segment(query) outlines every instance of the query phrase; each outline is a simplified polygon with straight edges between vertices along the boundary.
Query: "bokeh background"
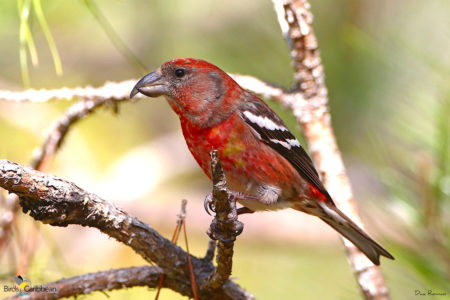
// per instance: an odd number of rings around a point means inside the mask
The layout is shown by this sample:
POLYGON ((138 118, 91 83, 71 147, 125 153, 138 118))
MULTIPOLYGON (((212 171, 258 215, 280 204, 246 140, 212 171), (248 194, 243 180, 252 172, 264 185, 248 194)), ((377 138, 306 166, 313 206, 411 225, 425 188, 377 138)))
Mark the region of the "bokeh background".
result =
MULTIPOLYGON (((382 260, 382 269, 394 299, 415 299, 416 290, 448 293, 442 297, 433 295, 432 299, 449 299, 450 245, 449 239, 450 199, 450 124, 450 2, 446 0, 413 1, 409 0, 311 0, 315 28, 325 69, 334 128, 367 230, 397 257, 395 261, 382 260)), ((230 73, 248 74, 289 88, 293 83, 288 47, 280 32, 271 1, 227 1, 51 0, 0 1, 0 90, 18 90, 29 88, 53 88, 102 85, 105 81, 120 81, 139 77, 169 59, 179 57, 194 57, 208 60, 230 73), (19 33, 28 23, 38 58, 36 66, 26 47, 31 37, 19 33), (54 44, 45 37, 50 31, 54 44), (35 7, 42 5, 42 15, 35 7), (42 26, 43 16, 48 26, 42 26), (60 56, 60 69, 56 53, 60 56)), ((183 140, 177 118, 162 98, 122 104, 118 115, 108 108, 99 111, 78 123, 71 132, 47 172, 66 178, 116 204, 148 223, 169 238, 174 227, 181 199, 189 199, 187 224, 191 253, 204 256, 208 239, 205 233, 211 219, 203 210, 203 199, 212 186, 190 156, 183 140)), ((361 299, 341 242, 333 231, 312 217, 289 211, 274 212, 260 213, 241 217, 246 227, 236 243, 233 271, 234 280, 250 291, 259 299, 361 299)), ((129 249, 95 230, 75 226, 56 228, 39 224, 39 243, 26 275, 35 285, 61 278, 99 270, 145 264, 141 258, 129 249)), ((0 157, 28 165, 34 150, 40 145, 51 124, 74 100, 37 104, 16 104, 0 101, 0 157)), ((28 241, 27 235, 36 223, 22 213, 14 231, 14 240, 0 258, 0 285, 11 284, 21 249, 28 241)), ((110 299, 151 299, 155 293, 145 287, 109 292, 110 299)), ((270 103, 301 140, 301 134, 293 116, 275 103, 270 103)), ((170 290, 164 290, 160 299, 184 299, 170 290)), ((106 299, 104 294, 97 292, 78 299, 106 299)), ((0 297, 9 296, 1 289, 0 297)))

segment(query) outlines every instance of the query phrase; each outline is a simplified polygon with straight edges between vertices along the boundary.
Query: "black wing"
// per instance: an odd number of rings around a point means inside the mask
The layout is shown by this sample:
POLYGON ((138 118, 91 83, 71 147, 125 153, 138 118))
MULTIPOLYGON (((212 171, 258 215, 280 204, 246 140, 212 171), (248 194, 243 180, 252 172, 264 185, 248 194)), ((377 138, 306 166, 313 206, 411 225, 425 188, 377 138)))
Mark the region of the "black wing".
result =
POLYGON ((299 142, 273 110, 258 98, 258 101, 248 101, 240 111, 240 115, 250 127, 254 129, 259 139, 282 155, 287 160, 290 162, 303 178, 312 184, 325 196, 331 201, 331 198, 322 183, 311 159, 299 142))

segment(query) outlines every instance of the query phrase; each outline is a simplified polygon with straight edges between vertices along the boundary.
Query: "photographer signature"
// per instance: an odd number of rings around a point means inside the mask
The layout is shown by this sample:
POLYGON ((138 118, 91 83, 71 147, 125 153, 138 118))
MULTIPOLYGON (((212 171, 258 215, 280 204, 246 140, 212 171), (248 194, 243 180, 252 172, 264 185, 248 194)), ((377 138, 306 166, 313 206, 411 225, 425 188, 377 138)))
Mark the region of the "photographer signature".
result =
POLYGON ((446 296, 447 294, 447 292, 436 292, 432 290, 419 290, 417 289, 414 292, 416 297, 417 296, 446 296))

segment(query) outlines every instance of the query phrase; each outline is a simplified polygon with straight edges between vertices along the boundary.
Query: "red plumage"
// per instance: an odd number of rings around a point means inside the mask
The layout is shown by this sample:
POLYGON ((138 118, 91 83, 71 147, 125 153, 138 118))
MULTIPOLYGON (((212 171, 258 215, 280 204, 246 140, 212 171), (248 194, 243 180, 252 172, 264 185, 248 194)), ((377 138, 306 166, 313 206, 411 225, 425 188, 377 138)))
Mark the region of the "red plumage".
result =
POLYGON ((192 59, 175 59, 164 64, 157 70, 143 77, 136 85, 131 93, 131 97, 140 92, 151 97, 164 95, 172 108, 178 114, 186 142, 190 151, 207 176, 211 178, 210 155, 211 150, 217 150, 230 188, 238 193, 238 201, 252 211, 291 208, 317 216, 351 241, 374 263, 379 264, 379 255, 393 258, 387 251, 372 239, 337 208, 323 185, 311 160, 298 141, 272 109, 259 98, 243 89, 227 74, 215 66, 202 60, 192 59))

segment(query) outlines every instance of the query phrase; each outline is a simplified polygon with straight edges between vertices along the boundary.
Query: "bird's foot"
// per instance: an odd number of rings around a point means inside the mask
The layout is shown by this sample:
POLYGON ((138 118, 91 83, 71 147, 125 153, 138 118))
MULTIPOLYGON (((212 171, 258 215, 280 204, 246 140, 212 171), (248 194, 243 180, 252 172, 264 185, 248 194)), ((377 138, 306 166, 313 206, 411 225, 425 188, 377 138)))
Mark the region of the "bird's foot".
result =
POLYGON ((216 218, 214 218, 211 223, 210 228, 206 231, 209 237, 214 240, 218 240, 224 243, 234 242, 236 239, 236 237, 242 233, 244 227, 243 223, 237 220, 228 220, 224 221, 216 218))
POLYGON ((210 193, 205 197, 204 204, 204 208, 208 215, 212 216, 211 211, 215 213, 216 212, 214 203, 213 199, 213 195, 214 194, 210 193))
MULTIPOLYGON (((225 243, 235 241, 236 237, 242 233, 243 229, 243 223, 237 220, 238 214, 254 212, 249 209, 245 207, 240 208, 235 210, 234 209, 228 214, 224 215, 217 211, 217 209, 214 204, 213 198, 213 194, 211 193, 206 196, 204 203, 204 206, 207 213, 211 215, 210 211, 214 212, 216 215, 212 221, 210 227, 207 232, 210 238, 214 240, 218 240, 225 243)), ((233 202, 231 206, 235 208, 236 200, 240 197, 234 192, 228 191, 228 201, 233 202)))
MULTIPOLYGON (((258 197, 255 196, 242 193, 233 191, 228 191, 231 197, 229 198, 233 201, 236 201, 240 199, 247 200, 258 201, 258 197)), ((213 194, 209 193, 205 198, 204 203, 204 207, 206 212, 211 216, 211 212, 216 213, 216 210, 214 204, 213 198, 213 194)), ((237 209, 237 215, 248 214, 254 213, 254 211, 244 206, 237 209)))

